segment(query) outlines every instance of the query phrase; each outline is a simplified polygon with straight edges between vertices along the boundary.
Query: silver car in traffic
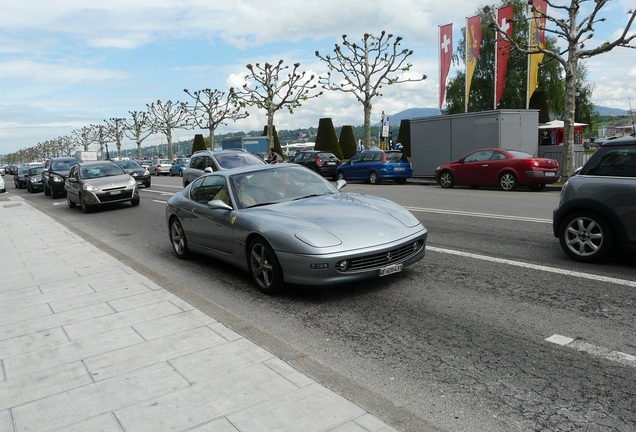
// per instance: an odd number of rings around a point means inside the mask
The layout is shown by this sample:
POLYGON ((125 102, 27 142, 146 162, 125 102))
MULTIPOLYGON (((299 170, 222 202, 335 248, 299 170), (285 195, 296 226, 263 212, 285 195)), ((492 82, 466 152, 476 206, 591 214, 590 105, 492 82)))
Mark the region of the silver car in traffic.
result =
POLYGON ((129 201, 134 207, 140 204, 140 198, 136 180, 115 163, 111 161, 92 161, 75 164, 71 168, 65 184, 68 206, 73 209, 78 203, 86 214, 94 207, 106 204, 129 201))

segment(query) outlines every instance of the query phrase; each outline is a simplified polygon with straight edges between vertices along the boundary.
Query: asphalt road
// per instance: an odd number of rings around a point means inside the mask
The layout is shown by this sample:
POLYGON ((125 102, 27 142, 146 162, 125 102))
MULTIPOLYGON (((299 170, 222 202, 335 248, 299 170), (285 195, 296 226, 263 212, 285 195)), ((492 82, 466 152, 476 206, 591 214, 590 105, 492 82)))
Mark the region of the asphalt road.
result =
POLYGON ((583 265, 567 259, 552 234, 551 213, 558 201, 559 190, 502 192, 497 190, 458 188, 447 190, 421 183, 370 185, 352 182, 344 190, 383 195, 409 208, 429 229, 428 253, 423 261, 401 273, 361 284, 318 288, 291 287, 281 295, 269 298, 256 290, 246 274, 203 256, 180 262, 171 251, 164 216, 165 201, 180 188, 180 178, 154 177, 151 189, 141 190, 142 202, 138 208, 125 204, 85 215, 78 209, 69 209, 65 201, 14 189, 9 177, 5 176, 8 191, 0 199, 16 194, 162 284, 313 377, 371 411, 400 430, 493 431, 563 430, 636 431, 636 288, 636 255, 620 255, 601 265, 583 265))

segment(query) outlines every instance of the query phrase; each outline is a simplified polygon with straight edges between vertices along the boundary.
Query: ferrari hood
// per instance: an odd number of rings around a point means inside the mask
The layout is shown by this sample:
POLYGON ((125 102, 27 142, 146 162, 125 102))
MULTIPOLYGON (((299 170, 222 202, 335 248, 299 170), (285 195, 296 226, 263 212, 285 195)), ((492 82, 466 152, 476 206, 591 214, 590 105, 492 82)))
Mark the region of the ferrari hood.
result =
POLYGON ((323 248, 344 245, 350 248, 367 247, 395 241, 411 235, 424 229, 417 219, 404 208, 383 198, 356 194, 347 194, 341 193, 277 204, 260 208, 270 223, 280 223, 287 230, 291 230, 295 237, 312 247, 323 248))

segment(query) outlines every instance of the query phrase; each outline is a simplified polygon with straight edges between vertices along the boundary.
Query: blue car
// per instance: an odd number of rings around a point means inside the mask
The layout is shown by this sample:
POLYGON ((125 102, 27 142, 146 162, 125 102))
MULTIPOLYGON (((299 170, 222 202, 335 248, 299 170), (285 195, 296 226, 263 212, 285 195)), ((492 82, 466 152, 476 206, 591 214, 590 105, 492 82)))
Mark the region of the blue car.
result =
POLYGON ((400 151, 369 150, 357 154, 337 168, 337 177, 348 181, 353 180, 362 180, 368 183, 376 184, 383 180, 392 180, 400 184, 404 184, 408 178, 412 178, 412 167, 406 155, 400 151))
POLYGON ((190 162, 190 158, 177 158, 173 164, 169 171, 169 175, 172 176, 179 175, 179 176, 183 177, 183 173, 187 167, 188 167, 190 162))

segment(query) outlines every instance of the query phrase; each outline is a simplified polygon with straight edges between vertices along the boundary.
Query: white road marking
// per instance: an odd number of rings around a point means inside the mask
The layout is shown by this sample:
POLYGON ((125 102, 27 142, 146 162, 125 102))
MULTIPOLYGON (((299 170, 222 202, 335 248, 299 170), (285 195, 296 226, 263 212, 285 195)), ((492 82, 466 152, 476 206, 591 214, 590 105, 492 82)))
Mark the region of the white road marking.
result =
POLYGON ((568 337, 556 334, 545 339, 546 341, 587 353, 594 356, 599 357, 631 367, 636 368, 636 356, 617 351, 612 351, 606 348, 601 347, 568 337))
POLYGON ((472 212, 449 210, 413 207, 405 207, 410 211, 444 214, 448 214, 468 216, 484 218, 488 218, 510 220, 517 220, 530 222, 545 223, 552 223, 552 219, 535 218, 531 218, 519 216, 513 216, 492 214, 484 213, 472 212))
POLYGON ((580 278, 609 283, 636 288, 636 281, 634 281, 598 275, 545 266, 499 258, 447 249, 430 246, 427 245, 426 249, 431 251, 455 255, 497 263, 504 264, 531 269, 535 270, 580 278))
POLYGON ((140 191, 144 191, 154 193, 163 195, 167 195, 171 196, 175 194, 174 193, 162 191, 150 189, 140 189, 140 191))

